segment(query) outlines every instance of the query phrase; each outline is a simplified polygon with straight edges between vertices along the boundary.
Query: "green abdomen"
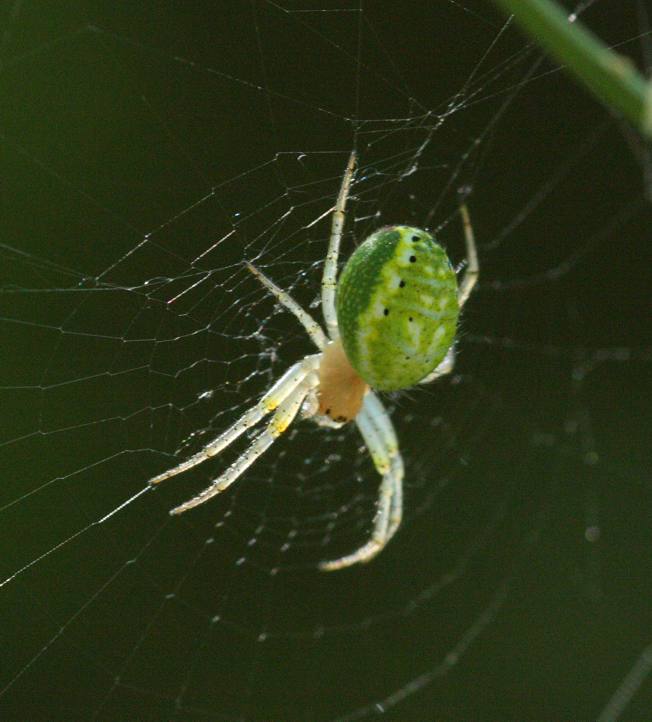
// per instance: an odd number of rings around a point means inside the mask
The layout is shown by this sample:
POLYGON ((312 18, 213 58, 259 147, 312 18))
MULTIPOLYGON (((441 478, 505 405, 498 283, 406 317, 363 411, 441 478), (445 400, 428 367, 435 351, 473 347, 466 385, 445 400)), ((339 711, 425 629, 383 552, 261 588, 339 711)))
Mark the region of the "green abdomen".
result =
POLYGON ((437 367, 454 341, 459 312, 457 278, 445 252, 427 232, 407 226, 394 226, 381 229, 368 238, 349 259, 338 281, 336 305, 339 330, 347 357, 358 374, 372 387, 381 390, 396 390, 413 386, 437 367))

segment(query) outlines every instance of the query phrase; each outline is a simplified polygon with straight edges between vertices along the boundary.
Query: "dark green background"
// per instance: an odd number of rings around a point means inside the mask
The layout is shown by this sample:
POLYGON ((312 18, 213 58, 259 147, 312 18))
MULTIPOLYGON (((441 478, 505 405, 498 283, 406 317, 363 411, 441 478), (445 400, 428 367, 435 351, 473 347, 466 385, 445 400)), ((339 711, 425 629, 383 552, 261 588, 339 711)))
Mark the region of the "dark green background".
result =
MULTIPOLYGON (((503 23, 487 3, 365 3, 312 3, 13 3, 3 8, 0 73, 2 413, 0 421, 0 713, 4 719, 171 719, 324 720, 376 716, 399 720, 594 720, 652 638, 651 485, 651 160, 649 148, 509 29, 479 64, 503 23), (383 222, 431 223, 456 262, 464 256, 454 190, 466 184, 481 256, 482 281, 464 316, 457 377, 389 399, 407 465, 405 525, 375 563, 328 576, 316 572, 316 561, 352 549, 367 533, 377 481, 352 429, 336 434, 303 423, 227 495, 177 521, 166 510, 206 484, 216 467, 171 482, 100 524, 96 523, 172 462, 170 456, 193 429, 224 428, 289 362, 310 350, 292 318, 279 314, 241 268, 242 257, 254 259, 308 306, 316 297, 328 223, 304 228, 331 205, 348 152, 356 144, 361 159, 345 250, 383 222), (165 302, 192 284, 197 269, 211 271, 209 280, 171 306, 165 302), (233 229, 237 231, 194 266, 192 260, 233 229), (206 389, 216 389, 209 403, 196 399, 206 389), (587 541, 588 527, 600 527, 599 539, 587 541), (288 222, 274 224, 292 206, 288 222)), ((635 3, 623 5, 597 1, 584 18, 605 39, 641 63, 652 42, 635 3)), ((652 683, 648 678, 621 719, 650 719, 652 683)))

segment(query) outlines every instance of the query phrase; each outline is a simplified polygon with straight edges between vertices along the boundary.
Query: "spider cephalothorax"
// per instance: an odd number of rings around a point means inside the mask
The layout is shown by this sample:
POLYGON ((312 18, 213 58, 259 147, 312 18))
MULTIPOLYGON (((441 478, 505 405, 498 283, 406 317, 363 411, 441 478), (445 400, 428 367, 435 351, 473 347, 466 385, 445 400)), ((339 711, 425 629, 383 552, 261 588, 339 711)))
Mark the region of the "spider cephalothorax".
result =
POLYGON ((454 342, 459 312, 476 282, 479 268, 471 227, 465 206, 460 207, 465 229, 468 267, 460 284, 445 252, 427 231, 408 226, 388 226, 378 230, 357 247, 337 280, 337 265, 346 204, 355 164, 355 154, 351 153, 333 213, 332 228, 322 281, 322 308, 327 332, 289 295, 250 263, 248 268, 285 308, 292 312, 302 324, 319 351, 297 362, 234 424, 192 457, 149 480, 153 485, 189 469, 217 454, 272 412, 269 423, 237 460, 199 494, 171 511, 175 515, 199 505, 226 489, 287 429, 299 412, 324 426, 337 426, 355 420, 382 481, 371 539, 351 554, 318 564, 321 570, 334 570, 369 560, 381 551, 401 524, 403 464, 392 422, 374 390, 386 391, 402 389, 432 380, 451 371, 454 364, 454 342))
POLYGON ((318 413, 338 423, 345 423, 354 419, 361 409, 364 397, 369 388, 368 384, 361 378, 349 361, 343 347, 341 339, 337 339, 328 343, 323 350, 319 368, 319 389, 318 396, 319 400, 318 413))

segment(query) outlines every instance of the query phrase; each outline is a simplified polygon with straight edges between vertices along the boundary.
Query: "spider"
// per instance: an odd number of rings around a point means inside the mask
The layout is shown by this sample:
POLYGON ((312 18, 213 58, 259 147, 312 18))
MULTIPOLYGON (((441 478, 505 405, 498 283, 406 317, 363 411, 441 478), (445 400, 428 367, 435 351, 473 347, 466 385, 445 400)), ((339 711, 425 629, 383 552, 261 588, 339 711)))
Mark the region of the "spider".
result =
POLYGON ((425 230, 401 225, 383 227, 367 238, 352 254, 337 281, 338 254, 344 226, 346 205, 356 162, 356 152, 350 154, 332 216, 332 225, 321 285, 321 302, 326 331, 288 294, 249 262, 246 267, 277 300, 298 319, 319 351, 298 361, 251 407, 234 424, 192 456, 148 481, 152 486, 188 470, 218 454, 266 416, 272 414, 267 425, 236 460, 202 492, 169 512, 175 516, 204 503, 225 490, 284 433, 299 413, 323 426, 338 428, 347 422, 355 421, 381 479, 372 533, 368 541, 350 554, 319 563, 320 570, 333 571, 373 559, 386 545, 401 525, 404 466, 393 425, 376 391, 393 391, 429 382, 452 371, 455 359, 454 345, 458 315, 477 281, 479 266, 472 228, 465 204, 460 207, 467 252, 467 267, 458 287, 456 273, 443 249, 425 230))

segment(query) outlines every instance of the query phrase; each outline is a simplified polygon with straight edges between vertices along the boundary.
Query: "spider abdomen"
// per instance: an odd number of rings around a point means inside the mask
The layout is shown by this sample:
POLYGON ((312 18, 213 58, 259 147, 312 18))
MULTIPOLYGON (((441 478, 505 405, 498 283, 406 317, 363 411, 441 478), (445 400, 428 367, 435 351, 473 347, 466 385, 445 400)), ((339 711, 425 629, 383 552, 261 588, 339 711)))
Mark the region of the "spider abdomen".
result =
POLYGON ((408 226, 391 226, 380 229, 363 242, 351 256, 341 274, 337 288, 337 318, 343 346, 351 365, 370 386, 380 390, 397 390, 413 386, 429 374, 440 364, 454 340, 459 312, 457 279, 446 253, 426 231, 408 226))

